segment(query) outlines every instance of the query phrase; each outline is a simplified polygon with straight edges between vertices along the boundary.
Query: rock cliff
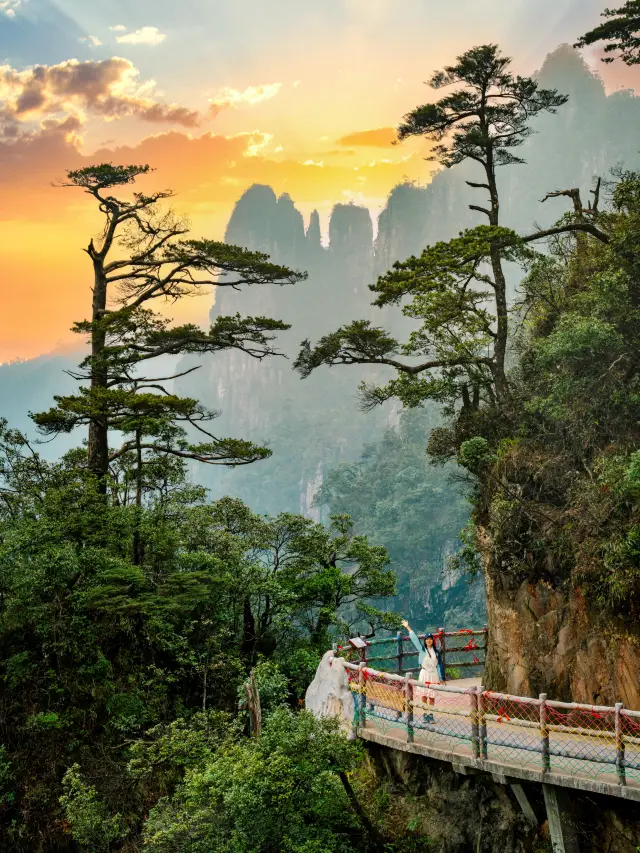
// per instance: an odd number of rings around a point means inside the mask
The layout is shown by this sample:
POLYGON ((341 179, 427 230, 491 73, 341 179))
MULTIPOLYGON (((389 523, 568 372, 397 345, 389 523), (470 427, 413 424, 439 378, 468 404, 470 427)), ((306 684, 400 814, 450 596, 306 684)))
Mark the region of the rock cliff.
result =
POLYGON ((556 699, 611 706, 620 701, 632 710, 640 710, 640 637, 637 630, 631 630, 620 620, 606 619, 598 612, 589 607, 581 593, 569 584, 556 586, 547 581, 523 582, 512 587, 495 572, 487 559, 485 575, 487 594, 487 611, 490 640, 484 682, 490 689, 520 695, 535 696, 543 692, 556 699))

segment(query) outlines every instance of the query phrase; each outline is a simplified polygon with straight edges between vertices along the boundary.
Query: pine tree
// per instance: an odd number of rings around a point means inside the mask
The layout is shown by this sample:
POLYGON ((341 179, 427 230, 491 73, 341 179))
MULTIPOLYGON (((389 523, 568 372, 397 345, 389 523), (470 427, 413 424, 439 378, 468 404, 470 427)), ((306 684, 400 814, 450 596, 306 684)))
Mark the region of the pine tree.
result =
POLYGON ((540 88, 534 79, 515 76, 509 71, 510 60, 493 44, 471 49, 429 80, 435 90, 454 85, 455 89, 437 102, 424 104, 406 115, 398 130, 399 139, 422 135, 433 144, 431 158, 447 168, 472 160, 484 173, 481 182, 466 181, 471 188, 487 192, 487 205, 469 204, 470 208, 486 216, 489 223, 464 231, 450 241, 429 246, 418 256, 397 263, 370 288, 377 295, 374 304, 380 307, 404 303, 403 314, 421 323, 403 344, 369 321, 358 320, 321 339, 315 347, 305 340, 295 365, 303 377, 322 364, 382 364, 396 369, 397 377, 381 387, 361 386, 365 409, 395 396, 411 407, 428 398, 454 406, 460 399, 466 408, 477 408, 482 399, 500 407, 508 406, 509 392, 505 366, 509 330, 505 262, 527 262, 532 254, 527 244, 551 235, 573 231, 589 233, 606 243, 609 237, 596 226, 597 205, 585 212, 577 190, 559 191, 558 195, 570 195, 578 206, 570 217, 556 227, 521 237, 501 223, 496 168, 525 162, 513 152, 531 135, 530 121, 542 112, 553 113, 568 100, 555 90, 540 88))
POLYGON ((130 185, 151 170, 147 165, 118 166, 107 163, 69 172, 62 186, 82 189, 94 199, 105 221, 99 240, 91 240, 86 250, 93 267, 92 309, 90 319, 76 323, 73 330, 90 338, 91 351, 73 377, 84 383, 76 394, 55 397, 55 408, 31 416, 44 434, 51 434, 88 426, 87 464, 106 492, 108 467, 126 454, 137 454, 137 497, 141 500, 143 457, 170 456, 213 464, 241 465, 268 457, 271 451, 240 439, 216 437, 204 427, 219 413, 207 410, 196 400, 171 394, 166 385, 181 374, 155 376, 147 372, 147 365, 162 356, 211 353, 235 348, 259 360, 278 353, 273 343, 276 332, 290 328, 280 320, 263 317, 219 316, 207 332, 194 324, 175 325, 152 306, 176 302, 208 288, 297 283, 307 275, 269 262, 267 255, 211 240, 190 238, 188 225, 170 211, 163 211, 159 203, 173 196, 169 190, 152 193, 133 192, 130 198, 115 197, 109 191, 130 185), (199 443, 191 442, 184 427, 201 432, 205 439, 199 443), (118 430, 123 437, 118 447, 110 448, 109 438, 118 430))

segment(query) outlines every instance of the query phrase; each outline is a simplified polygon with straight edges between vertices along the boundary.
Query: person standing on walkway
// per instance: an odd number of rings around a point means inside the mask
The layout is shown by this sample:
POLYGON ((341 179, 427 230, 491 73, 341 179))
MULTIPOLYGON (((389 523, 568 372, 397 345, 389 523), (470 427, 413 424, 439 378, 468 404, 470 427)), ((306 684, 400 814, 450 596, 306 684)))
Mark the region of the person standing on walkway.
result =
MULTIPOLYGON (((426 634, 423 645, 407 621, 403 620, 402 624, 408 631, 410 640, 418 653, 418 657, 421 668, 419 676, 419 681, 428 685, 445 683, 445 676, 441 654, 435 643, 435 639, 432 634, 426 634)), ((435 701, 435 691, 428 689, 420 691, 422 701, 427 700, 429 705, 433 705, 435 701)))

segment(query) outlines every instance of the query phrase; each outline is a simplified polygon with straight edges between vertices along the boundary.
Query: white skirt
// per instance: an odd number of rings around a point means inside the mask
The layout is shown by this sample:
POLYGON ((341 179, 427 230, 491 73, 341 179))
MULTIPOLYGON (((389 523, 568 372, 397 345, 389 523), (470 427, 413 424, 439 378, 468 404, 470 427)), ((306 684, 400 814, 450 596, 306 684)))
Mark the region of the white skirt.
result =
MULTIPOLYGON (((440 684, 440 679, 436 662, 428 659, 424 660, 423 667, 420 671, 418 681, 430 684, 440 684)), ((415 688, 415 702, 419 703, 426 699, 435 699, 436 692, 428 688, 420 688, 415 688)))

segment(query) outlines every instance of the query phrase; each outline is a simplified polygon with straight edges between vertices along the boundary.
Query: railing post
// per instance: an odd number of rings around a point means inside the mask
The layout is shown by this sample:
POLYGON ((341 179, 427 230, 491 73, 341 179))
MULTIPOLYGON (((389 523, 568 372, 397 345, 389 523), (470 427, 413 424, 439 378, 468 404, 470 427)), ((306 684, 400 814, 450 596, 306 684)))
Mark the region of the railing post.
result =
POLYGON ((623 703, 616 703, 615 708, 615 733, 616 755, 616 766, 618 782, 619 785, 626 785, 625 754, 625 745, 621 714, 623 707, 623 703))
POLYGON ((478 717, 479 729, 480 757, 482 760, 487 759, 487 738, 486 715, 485 705, 484 686, 480 686, 477 688, 478 700, 478 717))
POLYGON ((440 641, 440 646, 442 665, 443 672, 446 680, 446 639, 445 632, 444 628, 439 628, 439 632, 441 636, 440 641))
POLYGON ((362 661, 359 665, 359 704, 360 708, 359 721, 359 726, 363 728, 366 726, 366 685, 365 670, 366 664, 362 661))
POLYGON ((397 637, 397 657, 398 661, 397 672, 399 673, 403 671, 403 637, 402 633, 398 630, 397 637))
POLYGON ((539 697, 540 704, 539 709, 539 719, 542 747, 542 758, 543 772, 550 772, 550 760, 549 731, 547 721, 547 693, 542 693, 539 697))
POLYGON ((471 710, 471 720, 472 740, 473 758, 480 758, 479 733, 478 699, 478 693, 476 688, 473 688, 470 694, 471 710))
POLYGON ((407 743, 413 743, 414 739, 413 716, 413 702, 414 694, 413 685, 411 682, 412 676, 412 672, 407 672, 405 676, 405 711, 407 719, 407 743))

